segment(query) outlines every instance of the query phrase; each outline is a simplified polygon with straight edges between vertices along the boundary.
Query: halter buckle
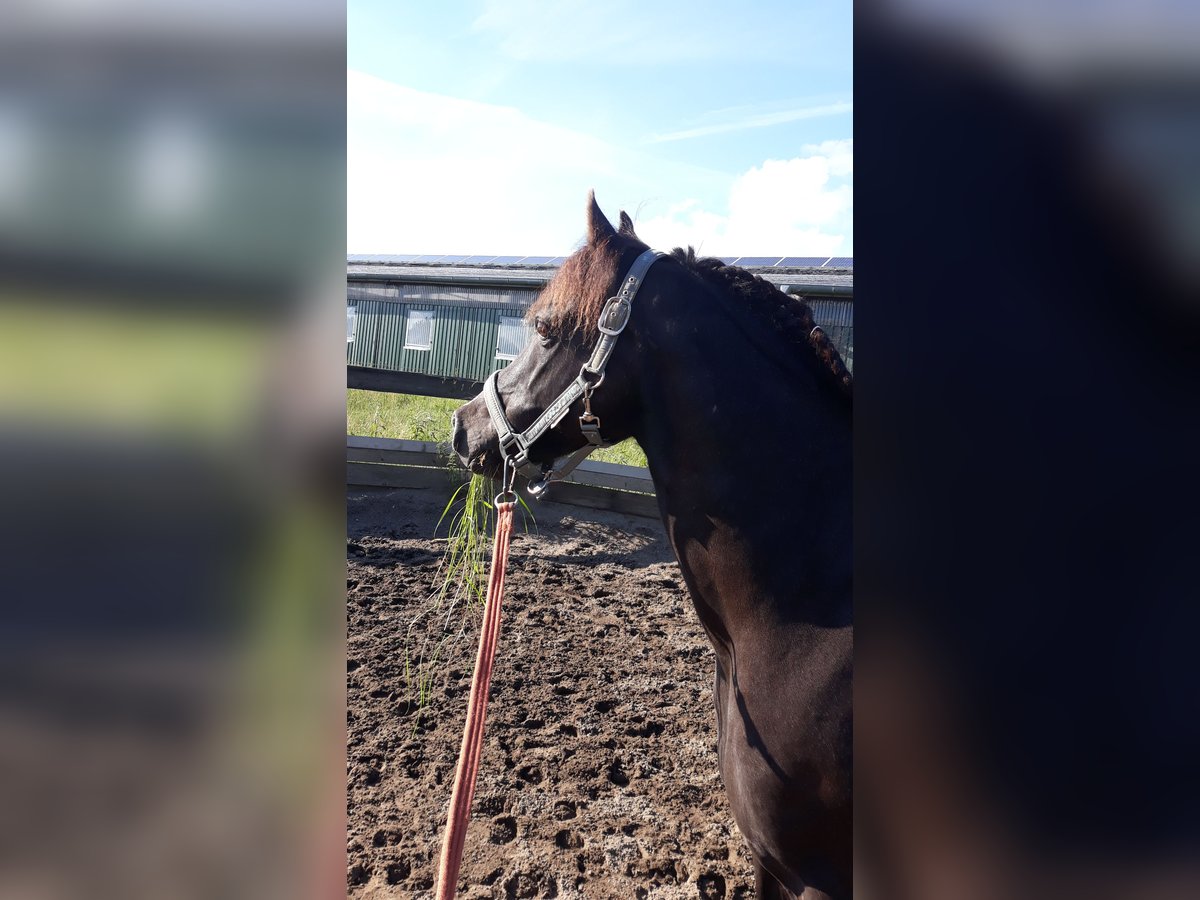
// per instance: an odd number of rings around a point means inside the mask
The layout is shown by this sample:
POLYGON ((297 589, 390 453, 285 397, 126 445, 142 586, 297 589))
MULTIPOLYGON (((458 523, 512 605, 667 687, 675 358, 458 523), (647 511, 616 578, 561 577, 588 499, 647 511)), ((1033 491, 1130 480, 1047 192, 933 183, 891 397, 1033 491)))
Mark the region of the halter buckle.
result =
POLYGON ((607 300, 599 318, 598 327, 600 332, 614 337, 619 335, 627 325, 631 314, 631 303, 623 296, 614 296, 607 300))

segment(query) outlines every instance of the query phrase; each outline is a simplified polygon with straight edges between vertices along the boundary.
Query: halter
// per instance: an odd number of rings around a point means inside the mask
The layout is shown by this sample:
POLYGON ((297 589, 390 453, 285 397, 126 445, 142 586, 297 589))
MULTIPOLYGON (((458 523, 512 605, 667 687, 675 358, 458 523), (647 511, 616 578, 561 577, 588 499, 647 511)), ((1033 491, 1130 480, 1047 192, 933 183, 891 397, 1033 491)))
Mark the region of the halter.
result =
POLYGON ((539 498, 552 482, 561 480, 594 450, 607 445, 600 433, 600 419, 591 412, 591 396, 604 380, 606 367, 620 335, 629 322, 633 301, 648 271, 655 261, 666 253, 648 249, 635 260, 617 295, 607 299, 599 318, 600 338, 588 362, 583 365, 577 377, 537 418, 523 433, 515 433, 507 418, 496 387, 498 371, 492 372, 484 384, 483 396, 494 427, 498 433, 500 450, 506 468, 510 466, 528 479, 528 493, 539 498), (529 450, 540 437, 563 419, 573 403, 582 397, 585 412, 579 418, 580 430, 588 443, 573 453, 557 459, 549 465, 540 465, 529 460, 529 450))

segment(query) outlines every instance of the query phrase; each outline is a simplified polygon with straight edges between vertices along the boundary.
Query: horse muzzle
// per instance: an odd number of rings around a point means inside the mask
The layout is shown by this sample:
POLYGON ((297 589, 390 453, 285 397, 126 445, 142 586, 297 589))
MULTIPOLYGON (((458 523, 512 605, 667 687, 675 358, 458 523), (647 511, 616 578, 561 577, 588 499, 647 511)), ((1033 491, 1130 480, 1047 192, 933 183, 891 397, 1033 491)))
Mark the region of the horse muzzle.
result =
POLYGON ((472 401, 455 411, 451 418, 451 446, 462 466, 470 472, 494 478, 498 476, 502 466, 502 460, 496 440, 485 411, 480 415, 473 416, 470 408, 476 401, 472 401))

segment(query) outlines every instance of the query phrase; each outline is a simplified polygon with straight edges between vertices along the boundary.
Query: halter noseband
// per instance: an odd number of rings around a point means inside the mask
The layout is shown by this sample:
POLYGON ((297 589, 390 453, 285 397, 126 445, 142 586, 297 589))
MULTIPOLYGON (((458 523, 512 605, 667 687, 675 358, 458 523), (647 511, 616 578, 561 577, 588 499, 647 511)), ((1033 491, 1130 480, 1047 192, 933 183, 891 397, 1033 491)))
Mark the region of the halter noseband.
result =
POLYGON ((666 254, 656 250, 646 250, 635 260, 617 295, 607 300, 599 318, 600 338, 588 362, 582 366, 578 376, 537 418, 523 433, 514 432, 507 418, 496 387, 498 371, 492 372, 484 384, 483 394, 490 417, 499 437, 499 444, 505 467, 510 467, 527 478, 529 493, 538 498, 553 481, 561 480, 595 449, 606 445, 600 434, 600 419, 591 412, 591 396, 604 380, 606 367, 620 335, 629 322, 633 301, 648 271, 655 261, 666 254), (546 466, 531 462, 528 457, 530 448, 544 433, 557 425, 564 417, 574 402, 581 398, 584 402, 584 414, 579 418, 580 430, 588 443, 570 455, 558 459, 546 466))

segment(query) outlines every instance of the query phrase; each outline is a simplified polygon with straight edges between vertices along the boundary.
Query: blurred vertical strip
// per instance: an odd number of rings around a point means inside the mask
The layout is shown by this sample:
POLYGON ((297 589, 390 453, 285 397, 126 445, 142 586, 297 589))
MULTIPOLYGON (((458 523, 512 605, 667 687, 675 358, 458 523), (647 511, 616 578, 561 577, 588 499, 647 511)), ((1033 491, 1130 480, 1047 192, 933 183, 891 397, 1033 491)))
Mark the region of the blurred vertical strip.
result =
POLYGON ((992 897, 1164 898, 1200 896, 1200 721, 1196 547, 1200 545, 1200 430, 1195 426, 1200 377, 1200 9, 1195 3, 1058 3, 897 0, 860 6, 855 43, 856 293, 856 821, 863 895, 920 900, 992 897))
POLYGON ((7 3, 0 35, 0 498, 0 897, 326 897, 344 890, 344 521, 345 5, 336 1, 189 4, 170 0, 118 0, 86 3, 7 3))

